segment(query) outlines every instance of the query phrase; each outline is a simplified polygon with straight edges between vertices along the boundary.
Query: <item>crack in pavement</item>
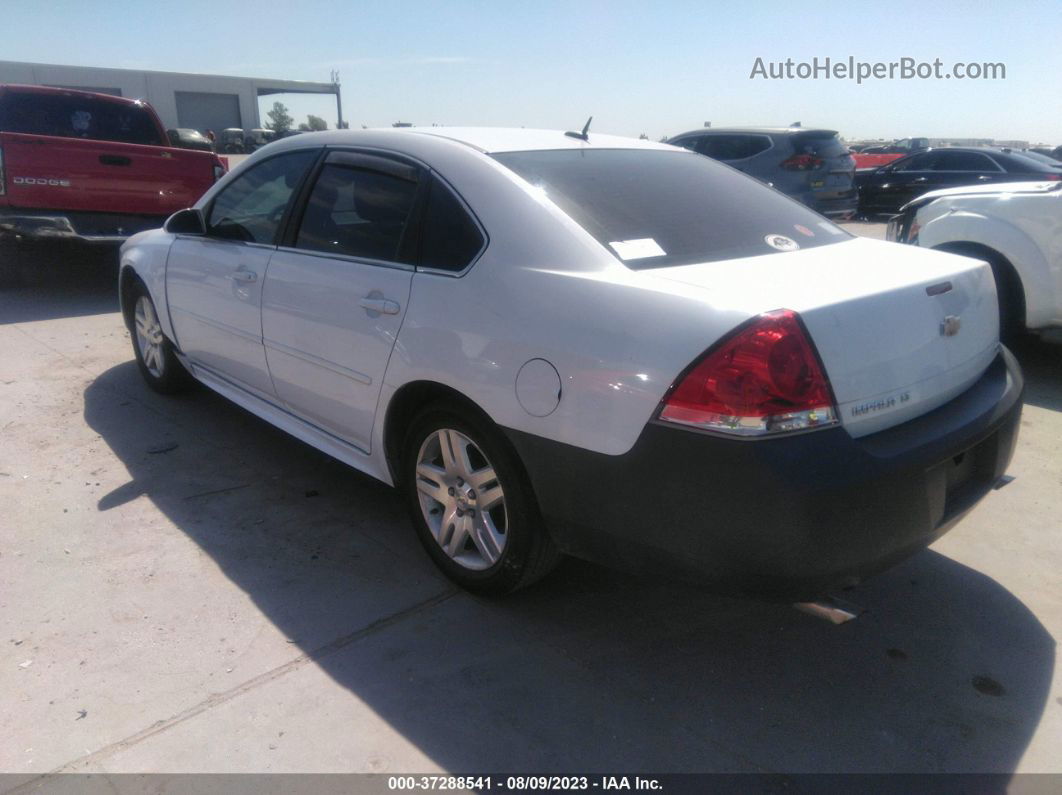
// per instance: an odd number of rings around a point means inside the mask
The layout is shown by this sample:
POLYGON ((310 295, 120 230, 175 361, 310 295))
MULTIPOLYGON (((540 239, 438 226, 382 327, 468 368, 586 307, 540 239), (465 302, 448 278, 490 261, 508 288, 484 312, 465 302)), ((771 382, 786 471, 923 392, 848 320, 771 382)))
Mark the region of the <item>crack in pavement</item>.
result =
POLYGON ((73 772, 85 766, 102 760, 158 734, 166 731, 231 700, 339 651, 356 642, 395 625, 406 619, 431 609, 463 593, 457 589, 451 589, 435 595, 388 616, 377 620, 358 630, 335 639, 312 651, 304 653, 282 665, 258 675, 224 692, 212 694, 208 698, 169 717, 158 721, 143 729, 84 756, 79 757, 7 791, 13 793, 29 790, 42 780, 50 776, 73 772))

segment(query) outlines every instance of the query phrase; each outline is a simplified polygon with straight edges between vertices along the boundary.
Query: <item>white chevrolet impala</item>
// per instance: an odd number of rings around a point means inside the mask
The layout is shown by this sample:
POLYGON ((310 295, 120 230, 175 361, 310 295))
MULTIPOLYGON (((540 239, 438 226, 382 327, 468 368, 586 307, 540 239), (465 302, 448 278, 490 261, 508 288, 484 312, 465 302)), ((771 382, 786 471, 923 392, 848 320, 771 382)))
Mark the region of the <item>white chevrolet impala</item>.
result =
POLYGON ((957 256, 853 237, 817 214, 723 164, 670 146, 603 135, 530 130, 415 129, 337 132, 292 137, 258 151, 162 229, 136 235, 122 248, 120 293, 139 368, 151 388, 169 393, 193 378, 320 450, 402 490, 424 548, 445 573, 465 588, 497 594, 530 583, 565 553, 634 569, 682 574, 719 590, 803 600, 863 579, 934 541, 1000 481, 1015 446, 1023 381, 1013 357, 999 343, 994 281, 988 265, 957 256))

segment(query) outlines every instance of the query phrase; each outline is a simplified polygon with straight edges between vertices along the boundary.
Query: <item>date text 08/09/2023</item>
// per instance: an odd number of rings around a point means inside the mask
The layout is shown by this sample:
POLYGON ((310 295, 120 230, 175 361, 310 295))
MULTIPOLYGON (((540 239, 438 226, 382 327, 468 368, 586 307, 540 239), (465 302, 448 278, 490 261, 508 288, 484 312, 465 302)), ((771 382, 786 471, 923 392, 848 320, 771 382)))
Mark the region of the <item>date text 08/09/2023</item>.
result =
POLYGON ((522 791, 592 790, 613 791, 658 791, 662 789, 661 781, 650 777, 644 778, 637 776, 504 776, 419 775, 415 776, 388 776, 388 789, 394 791, 406 790, 411 791, 433 790, 522 791))

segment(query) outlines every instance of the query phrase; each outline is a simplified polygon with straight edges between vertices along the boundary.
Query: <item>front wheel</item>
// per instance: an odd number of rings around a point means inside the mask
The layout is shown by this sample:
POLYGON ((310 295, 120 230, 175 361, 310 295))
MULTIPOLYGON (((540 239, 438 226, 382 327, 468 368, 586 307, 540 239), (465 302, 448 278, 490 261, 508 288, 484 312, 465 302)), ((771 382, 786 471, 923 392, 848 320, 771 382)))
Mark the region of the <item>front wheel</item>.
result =
POLYGON ((503 594, 532 583, 553 569, 559 555, 544 529, 530 483, 504 438, 489 424, 461 408, 437 406, 423 412, 412 424, 405 446, 402 483, 410 515, 422 544, 437 566, 454 582, 466 589, 480 593, 503 594))
POLYGON ((182 390, 188 384, 189 376, 175 353, 174 346, 164 335, 155 306, 144 285, 138 285, 133 306, 131 335, 137 364, 143 378, 152 389, 163 394, 171 394, 182 390))

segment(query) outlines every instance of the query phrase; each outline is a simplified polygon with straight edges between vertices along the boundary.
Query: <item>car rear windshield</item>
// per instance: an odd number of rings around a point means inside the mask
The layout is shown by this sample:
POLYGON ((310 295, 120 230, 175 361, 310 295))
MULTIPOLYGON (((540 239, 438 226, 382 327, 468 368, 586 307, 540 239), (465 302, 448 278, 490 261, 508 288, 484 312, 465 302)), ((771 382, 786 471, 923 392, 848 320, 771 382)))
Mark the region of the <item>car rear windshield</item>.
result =
POLYGON ((820 246, 849 239, 850 235, 829 221, 778 192, 737 171, 701 155, 683 151, 623 149, 573 150, 498 152, 493 157, 543 193, 623 263, 636 270, 738 258, 820 246))
POLYGON ((818 132, 797 133, 791 138, 795 151, 799 154, 809 154, 824 158, 841 157, 848 154, 848 149, 840 140, 836 133, 826 131, 818 132))
POLYGON ((164 143, 151 115, 145 108, 130 103, 114 102, 89 96, 10 91, 0 95, 0 129, 5 132, 112 141, 135 144, 160 145, 164 143))

